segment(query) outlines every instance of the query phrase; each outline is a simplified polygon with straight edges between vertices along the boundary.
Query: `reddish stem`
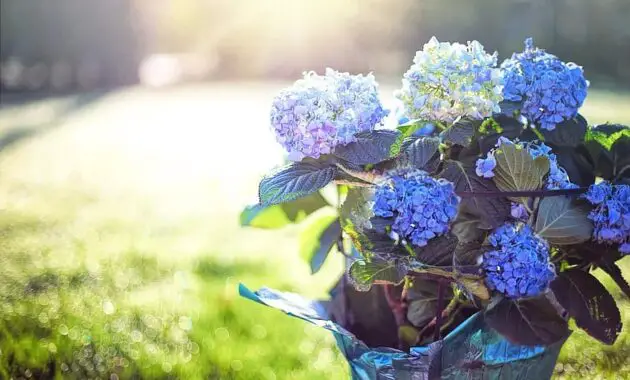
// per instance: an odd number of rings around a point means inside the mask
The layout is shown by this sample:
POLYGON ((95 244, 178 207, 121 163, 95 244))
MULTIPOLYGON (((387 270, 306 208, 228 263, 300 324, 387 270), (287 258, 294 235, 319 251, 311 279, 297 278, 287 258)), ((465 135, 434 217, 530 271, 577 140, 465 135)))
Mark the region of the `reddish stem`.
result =
POLYGON ((434 341, 440 340, 442 320, 444 308, 445 285, 443 281, 438 281, 437 304, 435 321, 436 319, 434 334, 434 341))
POLYGON ((486 192, 480 191, 468 192, 464 191, 460 192, 456 192, 456 194, 463 198, 468 198, 473 197, 477 198, 498 197, 543 197, 567 195, 578 195, 588 191, 588 187, 583 187, 572 189, 548 190, 520 191, 498 191, 494 192, 490 191, 486 192))

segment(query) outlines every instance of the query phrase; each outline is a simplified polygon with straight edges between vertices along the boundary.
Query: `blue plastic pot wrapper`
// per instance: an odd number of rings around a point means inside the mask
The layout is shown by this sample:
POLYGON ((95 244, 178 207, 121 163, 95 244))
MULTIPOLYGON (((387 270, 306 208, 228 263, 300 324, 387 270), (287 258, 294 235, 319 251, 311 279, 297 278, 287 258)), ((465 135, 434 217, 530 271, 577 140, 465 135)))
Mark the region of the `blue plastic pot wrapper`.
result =
POLYGON ((327 302, 311 301, 293 293, 281 292, 266 287, 254 292, 241 284, 239 288, 240 295, 249 299, 282 311, 291 316, 302 319, 332 332, 339 348, 349 363, 353 380, 383 380, 398 379, 407 380, 460 379, 499 379, 503 380, 522 379, 544 380, 551 377, 560 350, 564 340, 550 346, 523 346, 510 343, 486 324, 482 313, 476 313, 459 325, 444 338, 425 347, 412 347, 408 353, 392 348, 369 347, 352 333, 330 319, 327 309, 327 302))

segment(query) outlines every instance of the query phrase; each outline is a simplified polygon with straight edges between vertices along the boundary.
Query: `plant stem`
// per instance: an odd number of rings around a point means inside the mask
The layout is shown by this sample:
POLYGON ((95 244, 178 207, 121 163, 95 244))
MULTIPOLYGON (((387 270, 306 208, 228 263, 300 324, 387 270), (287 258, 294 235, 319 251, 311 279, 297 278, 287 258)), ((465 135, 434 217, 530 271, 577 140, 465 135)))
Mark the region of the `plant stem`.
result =
POLYGON ((505 197, 543 197, 567 195, 578 195, 584 193, 588 190, 588 187, 583 187, 581 188, 571 189, 549 190, 520 191, 498 191, 494 192, 490 191, 486 192, 456 192, 457 195, 463 198, 469 198, 473 197, 480 198, 505 197))
POLYGON ((444 281, 438 281, 437 302, 436 315, 435 319, 436 319, 434 334, 434 342, 440 339, 441 332, 440 328, 442 323, 442 314, 444 310, 444 306, 445 286, 444 281))

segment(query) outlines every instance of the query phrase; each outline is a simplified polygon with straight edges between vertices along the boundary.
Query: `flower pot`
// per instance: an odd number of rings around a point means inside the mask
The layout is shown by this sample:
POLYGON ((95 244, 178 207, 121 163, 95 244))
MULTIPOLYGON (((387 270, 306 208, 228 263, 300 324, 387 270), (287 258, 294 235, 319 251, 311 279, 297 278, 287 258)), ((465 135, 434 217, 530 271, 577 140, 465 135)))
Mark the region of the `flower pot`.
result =
POLYGON ((341 325, 332 321, 330 314, 330 302, 320 302, 307 300, 298 295, 265 288, 253 292, 241 284, 238 292, 244 297, 283 311, 290 315, 307 321, 332 332, 339 348, 349 363, 353 380, 418 379, 525 379, 545 380, 551 377, 560 350, 566 338, 549 347, 516 345, 509 342, 485 323, 483 313, 477 313, 471 316, 449 333, 446 337, 427 346, 413 347, 407 352, 392 348, 369 346, 341 325))

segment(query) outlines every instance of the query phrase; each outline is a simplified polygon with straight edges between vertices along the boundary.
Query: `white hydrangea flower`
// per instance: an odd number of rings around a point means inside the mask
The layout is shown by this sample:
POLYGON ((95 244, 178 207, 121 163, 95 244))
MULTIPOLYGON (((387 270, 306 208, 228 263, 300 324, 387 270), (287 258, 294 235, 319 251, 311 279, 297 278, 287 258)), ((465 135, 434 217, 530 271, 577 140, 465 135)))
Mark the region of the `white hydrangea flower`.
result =
POLYGON ((406 116, 413 119, 451 123, 459 117, 482 119, 500 111, 499 103, 502 99, 503 80, 502 71, 497 67, 497 53, 491 54, 486 53, 482 45, 475 40, 465 45, 457 43, 441 43, 434 37, 416 54, 413 64, 404 76, 402 89, 394 95, 404 103, 406 116))

